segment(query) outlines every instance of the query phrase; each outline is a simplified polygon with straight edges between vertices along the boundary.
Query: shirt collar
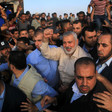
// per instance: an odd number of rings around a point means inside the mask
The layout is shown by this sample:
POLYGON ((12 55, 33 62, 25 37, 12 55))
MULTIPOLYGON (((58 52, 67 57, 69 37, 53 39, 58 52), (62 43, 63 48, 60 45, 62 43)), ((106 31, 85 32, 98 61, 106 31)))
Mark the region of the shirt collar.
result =
POLYGON ((77 94, 85 95, 86 97, 87 93, 85 94, 81 93, 78 88, 76 83, 74 83, 74 85, 72 87, 72 91, 77 94))
MULTIPOLYGON (((88 49, 86 47, 84 43, 83 48, 83 50, 88 53, 89 53, 88 49)), ((94 48, 89 49, 92 50, 94 48)))
MULTIPOLYGON (((112 57, 104 63, 102 64, 107 64, 105 65, 110 66, 110 64, 112 61, 112 57)), ((96 62, 97 65, 99 61, 99 58, 96 62)))
POLYGON ((112 56, 110 59, 105 62, 109 67, 110 65, 110 64, 112 61, 112 56))
MULTIPOLYGON (((24 71, 19 77, 17 80, 21 81, 22 78, 23 78, 26 73, 28 72, 29 68, 28 64, 24 71)), ((14 75, 15 76, 15 75, 14 75)), ((16 78, 16 77, 15 78, 16 78)))

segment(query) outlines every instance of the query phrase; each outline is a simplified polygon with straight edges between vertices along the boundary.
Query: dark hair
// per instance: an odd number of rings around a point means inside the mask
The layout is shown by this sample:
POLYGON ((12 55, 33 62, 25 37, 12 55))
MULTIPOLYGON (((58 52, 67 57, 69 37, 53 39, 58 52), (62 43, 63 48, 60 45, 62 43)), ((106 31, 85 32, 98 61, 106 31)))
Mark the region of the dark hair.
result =
POLYGON ((112 33, 106 32, 102 32, 100 36, 99 37, 103 35, 110 35, 111 36, 110 41, 112 45, 112 33))
POLYGON ((85 37, 85 32, 87 31, 91 32, 96 31, 95 27, 91 25, 92 26, 87 26, 83 28, 82 32, 82 36, 85 37))
POLYGON ((27 65, 26 64, 26 59, 25 54, 21 51, 11 51, 9 57, 9 63, 15 66, 16 68, 16 69, 20 70, 25 69, 27 65))
POLYGON ((27 15, 25 13, 21 13, 20 16, 21 17, 23 15, 27 15))
POLYGON ((13 35, 15 31, 19 31, 18 32, 20 31, 17 29, 13 29, 11 32, 13 35))
POLYGON ((64 16, 69 14, 65 13, 64 12, 64 16))
POLYGON ((14 14, 9 14, 9 18, 8 16, 9 21, 10 21, 16 17, 16 13, 12 13, 14 14))
POLYGON ((67 20, 62 20, 61 23, 61 27, 63 30, 67 23, 70 23, 70 20, 66 19, 67 20))
POLYGON ((77 16, 79 16, 79 14, 83 14, 85 17, 85 15, 84 11, 79 11, 81 12, 77 13, 77 16))
POLYGON ((26 45, 26 42, 29 46, 30 42, 29 39, 25 37, 20 37, 22 38, 18 38, 17 41, 23 41, 26 45))
POLYGON ((20 35, 20 32, 25 31, 27 31, 27 29, 21 29, 19 32, 20 35))
POLYGON ((82 28, 83 26, 83 25, 81 21, 80 20, 76 20, 72 23, 75 24, 81 23, 82 28))
POLYGON ((35 27, 32 26, 28 28, 28 32, 30 30, 33 30, 35 33, 35 27))
POLYGON ((79 65, 85 64, 86 65, 90 65, 90 64, 94 65, 95 69, 95 73, 96 71, 96 66, 94 61, 92 61, 94 60, 88 57, 84 57, 77 59, 77 60, 74 65, 75 70, 74 68, 76 74, 76 67, 79 65))
POLYGON ((46 23, 46 19, 44 18, 43 18, 39 21, 43 22, 41 21, 45 21, 46 23))

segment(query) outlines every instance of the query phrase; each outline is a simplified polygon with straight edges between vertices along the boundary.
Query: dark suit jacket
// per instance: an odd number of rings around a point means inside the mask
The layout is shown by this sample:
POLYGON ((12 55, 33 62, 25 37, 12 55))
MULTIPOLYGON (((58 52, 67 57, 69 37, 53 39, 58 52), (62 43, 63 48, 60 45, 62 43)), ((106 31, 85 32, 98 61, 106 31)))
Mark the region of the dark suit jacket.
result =
POLYGON ((26 102, 26 95, 21 91, 17 88, 13 87, 9 85, 5 85, 5 96, 3 105, 2 110, 2 112, 21 112, 21 110, 20 109, 22 108, 20 108, 21 102, 26 102))
POLYGON ((93 90, 89 92, 86 96, 84 95, 78 99, 74 101, 71 103, 70 102, 73 95, 72 86, 73 85, 75 81, 73 81, 67 91, 63 94, 58 96, 57 99, 58 104, 57 108, 60 109, 57 111, 62 112, 98 112, 99 108, 101 111, 102 112, 108 112, 107 110, 101 109, 96 106, 96 102, 93 101, 92 98, 93 100, 93 95, 94 93, 103 92, 105 90, 106 90, 102 83, 101 84, 98 80, 96 84, 96 85, 93 90))
POLYGON ((112 63, 111 61, 110 66, 106 66, 101 73, 104 77, 106 77, 112 84, 112 63))
MULTIPOLYGON (((97 45, 95 43, 95 45, 92 50, 91 49, 88 53, 93 57, 93 59, 95 63, 98 59, 97 50, 97 45)), ((84 48, 83 47, 84 43, 81 45, 80 43, 80 47, 84 48)))

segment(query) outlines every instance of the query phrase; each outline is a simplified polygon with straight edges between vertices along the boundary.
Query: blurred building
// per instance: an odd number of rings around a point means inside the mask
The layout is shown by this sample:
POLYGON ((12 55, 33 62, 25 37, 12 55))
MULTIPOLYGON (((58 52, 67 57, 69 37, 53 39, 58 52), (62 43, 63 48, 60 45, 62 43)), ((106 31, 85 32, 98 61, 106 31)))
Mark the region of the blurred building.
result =
POLYGON ((0 4, 3 4, 5 8, 10 8, 15 12, 17 12, 18 5, 20 4, 23 8, 23 13, 24 11, 24 2, 23 4, 24 0, 0 0, 0 4))

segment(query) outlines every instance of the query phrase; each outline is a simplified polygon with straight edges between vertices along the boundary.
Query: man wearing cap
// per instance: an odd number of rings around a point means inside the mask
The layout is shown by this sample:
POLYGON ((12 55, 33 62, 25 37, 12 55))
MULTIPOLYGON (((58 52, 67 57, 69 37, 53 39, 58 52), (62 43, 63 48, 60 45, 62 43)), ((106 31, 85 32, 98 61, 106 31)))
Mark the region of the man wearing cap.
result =
POLYGON ((39 26, 40 28, 40 20, 39 13, 34 14, 36 15, 36 18, 33 20, 32 21, 31 26, 34 26, 36 30, 39 26))
POLYGON ((9 53, 11 50, 11 49, 7 41, 0 41, 0 52, 1 56, 0 61, 1 65, 0 66, 0 71, 3 71, 8 69, 7 59, 9 55, 9 53))

